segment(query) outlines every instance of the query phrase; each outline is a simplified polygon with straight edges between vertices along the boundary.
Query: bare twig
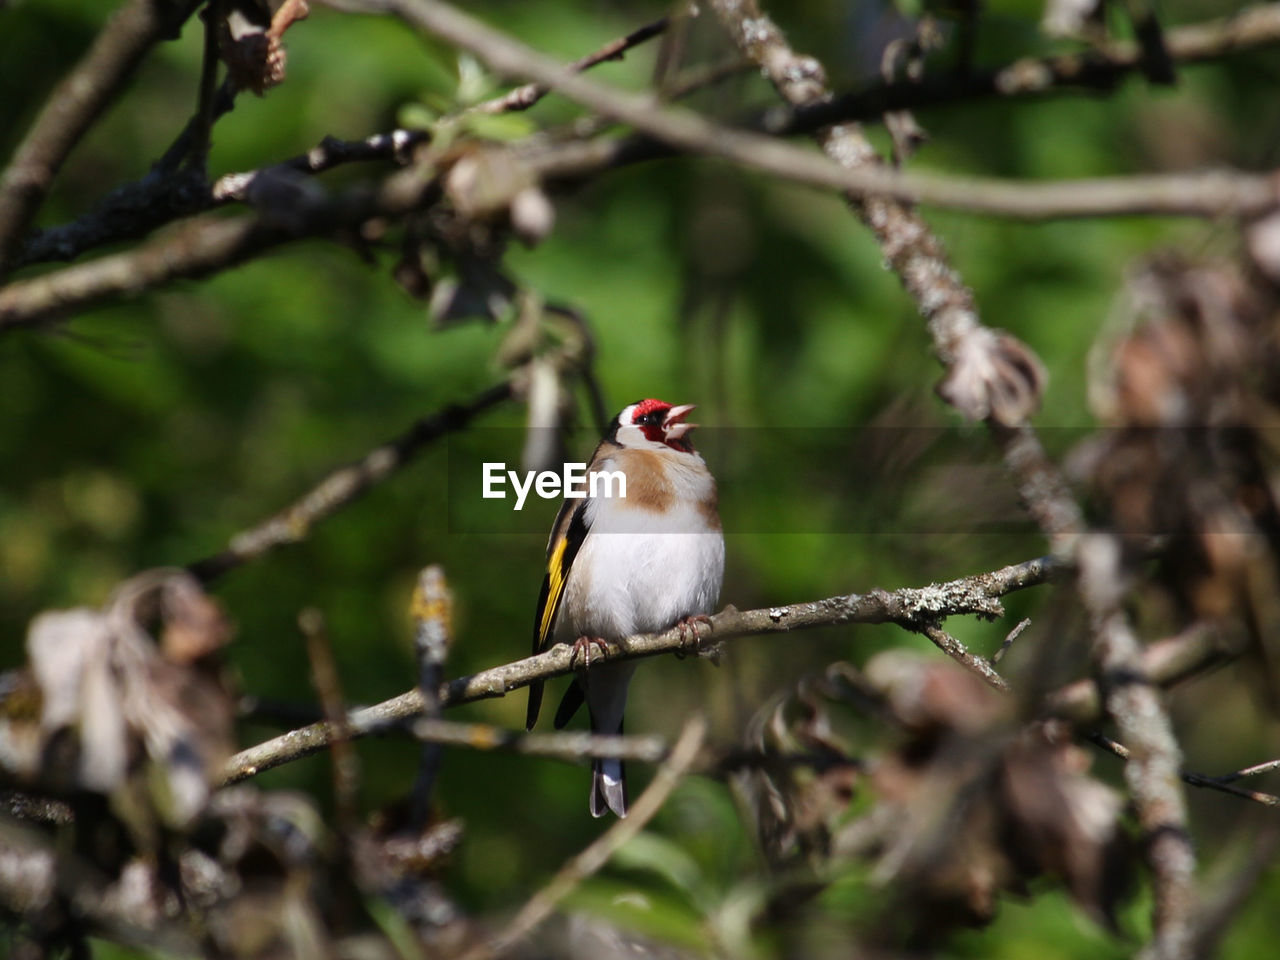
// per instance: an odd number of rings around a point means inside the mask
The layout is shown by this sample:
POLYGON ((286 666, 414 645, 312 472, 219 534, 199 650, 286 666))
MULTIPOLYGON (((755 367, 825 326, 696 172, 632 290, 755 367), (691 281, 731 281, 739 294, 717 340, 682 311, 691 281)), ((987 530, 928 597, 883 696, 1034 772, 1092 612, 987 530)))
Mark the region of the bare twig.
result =
MULTIPOLYGON (((442 569, 435 564, 421 570, 413 596, 411 610, 415 623, 414 645, 419 669, 418 690, 423 702, 423 722, 439 721, 441 709, 439 691, 444 679, 444 667, 452 641, 452 620, 453 598, 442 569)), ((424 736, 418 771, 411 797, 411 829, 419 834, 427 824, 430 811, 430 797, 442 758, 442 745, 424 736)))
POLYGON ((14 819, 53 824, 65 824, 73 821, 73 814, 70 805, 63 800, 53 799, 6 788, 0 790, 0 815, 6 815, 14 819))
POLYGON ((1220 784, 1231 783, 1241 779, 1271 772, 1280 769, 1280 759, 1254 765, 1237 771, 1211 778, 1220 784))
POLYGON ((312 670, 312 681, 321 702, 327 723, 334 734, 332 745, 332 770, 336 816, 339 829, 349 838, 358 825, 358 802, 359 762, 352 745, 340 680, 322 613, 314 608, 307 608, 299 614, 298 623, 306 641, 307 651, 312 670))
POLYGON ((1016 640, 1025 630, 1031 623, 1030 618, 1023 618, 1006 637, 1001 646, 994 654, 991 659, 993 664, 998 664, 1003 658, 1016 640))
POLYGON ((511 383, 504 382, 484 391, 464 404, 448 406, 416 422, 404 433, 373 450, 356 463, 337 469, 291 505, 267 520, 234 536, 225 550, 189 565, 189 570, 200 579, 207 582, 275 548, 303 540, 315 523, 330 516, 356 499, 411 461, 425 446, 442 436, 465 427, 477 416, 512 397, 511 383))
POLYGON ((465 723, 420 717, 409 727, 415 737, 427 744, 457 747, 482 751, 496 751, 556 759, 576 763, 595 758, 615 758, 645 763, 661 763, 669 754, 668 744, 661 737, 633 735, 600 735, 583 731, 571 732, 537 733, 478 723, 465 723))
MULTIPOLYGON (((627 51, 665 32, 671 24, 671 17, 662 17, 606 44, 598 50, 568 65, 568 69, 578 74, 604 62, 621 60, 627 51)), ((536 83, 529 83, 516 88, 505 94, 472 107, 466 113, 494 114, 527 110, 548 94, 550 90, 547 86, 536 83)))
POLYGON ((407 164, 412 147, 428 139, 426 132, 399 129, 350 142, 327 136, 312 150, 262 169, 226 174, 209 186, 200 170, 165 168, 162 162, 142 179, 119 186, 94 209, 72 221, 32 234, 14 257, 14 267, 53 260, 70 260, 103 244, 138 238, 165 224, 209 210, 229 202, 252 202, 255 184, 282 171, 317 175, 342 164, 388 159, 407 164))
POLYGON ((693 714, 686 723, 668 761, 658 770, 649 786, 630 809, 627 817, 621 818, 587 847, 564 864, 548 884, 533 895, 502 930, 489 941, 464 955, 465 960, 500 957, 529 936, 553 913, 560 902, 580 883, 601 869, 620 848, 639 833, 660 809, 697 759, 706 733, 706 722, 701 714, 693 714))
MULTIPOLYGON (((1199 675, 1231 659, 1239 652, 1227 647, 1217 632, 1203 623, 1176 636, 1157 641, 1146 646, 1143 651, 1143 669, 1148 678, 1164 687, 1172 686, 1190 677, 1199 675)), ((1090 723, 1103 715, 1103 706, 1097 683, 1092 680, 1081 680, 1069 684, 1050 694, 1044 701, 1048 713, 1071 721, 1077 725, 1090 723)))
POLYGON ((135 293, 177 279, 198 277, 239 264, 265 250, 293 239, 289 233, 268 227, 255 216, 232 219, 202 219, 189 222, 176 231, 128 252, 112 255, 0 288, 0 332, 18 327, 38 325, 112 296, 135 293))
POLYGON ((223 15, 223 0, 208 0, 203 15, 205 29, 202 65, 197 104, 192 122, 194 126, 190 149, 185 159, 203 175, 207 169, 208 156, 211 145, 212 128, 215 121, 215 101, 217 94, 217 75, 219 59, 217 35, 223 15))
MULTIPOLYGON (((1083 91, 1110 91, 1128 76, 1142 72, 1142 50, 1130 41, 1108 41, 1082 51, 1041 58, 1024 58, 992 71, 927 76, 918 82, 887 83, 806 106, 770 108, 759 125, 763 131, 780 134, 811 132, 829 124, 852 120, 872 120, 887 112, 904 109, 920 109, 989 98, 1024 98, 1083 91)), ((1247 8, 1222 19, 1174 28, 1165 34, 1171 61, 1181 66, 1202 63, 1236 53, 1280 44, 1280 4, 1270 3, 1247 8)))
POLYGON ((286 177, 273 180, 280 190, 261 189, 254 199, 262 214, 232 219, 201 218, 129 252, 102 258, 0 288, 0 330, 37 324, 112 296, 135 293, 176 279, 202 276, 243 262, 263 251, 306 236, 330 234, 343 238, 372 218, 405 214, 419 208, 435 182, 413 169, 397 172, 373 189, 358 186, 331 196, 319 191, 300 191, 286 177))
POLYGON ((152 47, 160 41, 174 36, 199 3, 194 0, 160 4, 151 0, 130 0, 113 15, 80 62, 47 98, 45 106, 16 150, 0 181, 0 277, 7 273, 13 253, 47 193, 54 178, 74 146, 111 103, 152 47))
POLYGON ((396 129, 386 133, 375 134, 362 139, 349 141, 327 136, 314 148, 272 166, 250 171, 226 174, 216 180, 210 190, 210 205, 239 201, 251 201, 255 183, 276 171, 287 171, 309 174, 318 174, 344 164, 392 158, 401 163, 408 163, 413 147, 430 139, 425 131, 396 129))
POLYGON ((1194 786, 1215 790, 1253 801, 1266 806, 1280 806, 1280 797, 1274 794, 1237 787, 1222 782, 1214 778, 1190 772, 1183 772, 1181 776, 1184 782, 1194 786))
MULTIPOLYGON (((1062 568, 1048 557, 941 584, 888 592, 879 590, 796 604, 740 611, 731 607, 712 617, 707 637, 718 643, 738 638, 850 623, 897 623, 913 629, 956 615, 998 616, 1000 596, 1049 581, 1062 568)), ((477 700, 499 697, 534 682, 572 673, 574 666, 572 648, 560 643, 547 652, 450 681, 441 692, 441 705, 446 708, 477 700)), ((223 782, 235 782, 326 748, 332 735, 327 723, 317 723, 292 731, 240 752, 228 762, 223 782)), ((349 720, 353 737, 385 731, 422 714, 421 694, 415 689, 379 704, 351 712, 349 720)), ((663 633, 639 635, 607 644, 609 659, 625 659, 688 651, 688 633, 674 628, 663 633)))
MULTIPOLYGON (((1280 797, 1266 793, 1238 788, 1223 783, 1219 779, 1188 771, 1181 771, 1180 776, 1185 783, 1195 786, 1218 791, 1267 806, 1280 806, 1280 797)), ((1121 743, 1098 732, 1088 734, 1087 740, 1127 762, 1132 759, 1132 752, 1121 743)))
POLYGON ((988 661, 972 653, 958 640, 936 624, 925 624, 920 631, 946 654, 982 678, 989 686, 1001 692, 1007 692, 1011 689, 1007 681, 999 675, 988 661))

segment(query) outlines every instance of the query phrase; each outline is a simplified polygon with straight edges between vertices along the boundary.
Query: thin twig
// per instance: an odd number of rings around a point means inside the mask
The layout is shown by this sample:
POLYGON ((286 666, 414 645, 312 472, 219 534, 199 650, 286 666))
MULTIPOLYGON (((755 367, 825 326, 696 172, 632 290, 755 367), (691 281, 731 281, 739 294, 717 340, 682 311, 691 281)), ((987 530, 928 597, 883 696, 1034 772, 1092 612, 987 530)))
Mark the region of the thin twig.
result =
MULTIPOLYGON (((414 592, 411 609, 415 624, 414 646, 419 669, 418 690, 423 702, 423 722, 439 721, 441 709, 439 694, 444 678, 444 667, 452 641, 452 620, 453 598, 442 569, 435 564, 421 570, 414 592)), ((430 798, 442 759, 442 745, 428 738, 421 738, 423 742, 417 775, 411 797, 410 829, 419 834, 427 825, 430 812, 430 798)))
MULTIPOLYGON (((627 51, 665 32, 671 24, 671 17, 662 17, 606 44, 598 50, 567 65, 567 69, 576 73, 582 73, 603 62, 621 60, 627 51)), ((495 114, 527 110, 548 94, 551 89, 539 83, 529 83, 514 89, 505 94, 472 107, 462 114, 472 113, 495 114)))
POLYGON ((215 120, 215 100, 217 92, 217 75, 219 60, 217 35, 223 15, 223 0, 209 0, 202 16, 205 27, 203 58, 196 110, 193 117, 194 131, 189 152, 184 159, 204 176, 207 169, 208 156, 211 145, 212 128, 215 120))
POLYGON ((366 184, 328 196, 321 190, 302 191, 289 177, 273 177, 253 196, 261 214, 231 219, 208 217, 187 222, 171 233, 125 253, 107 256, 0 288, 0 331, 39 324, 98 301, 123 294, 132 295, 177 279, 203 276, 244 262, 267 250, 304 237, 330 234, 342 239, 374 217, 401 216, 418 209, 435 188, 435 181, 410 168, 391 175, 371 190, 366 184))
POLYGON ((464 748, 486 752, 493 751, 548 758, 577 763, 594 758, 612 758, 643 763, 661 763, 669 754, 669 746, 661 737, 634 735, 604 735, 578 731, 559 731, 552 733, 529 732, 487 724, 458 722, 422 717, 413 722, 409 728, 415 737, 426 744, 464 748))
POLYGON ((1218 783, 1222 784, 1231 783, 1241 779, 1271 772, 1280 769, 1280 759, 1261 763, 1230 773, 1211 778, 1218 783))
POLYGON ((1001 646, 994 654, 991 659, 993 664, 998 664, 1003 658, 1016 640, 1025 630, 1031 623, 1031 618, 1023 618, 1006 637, 1001 646))
POLYGON ((188 569, 202 581, 209 581, 278 547, 302 541, 317 522, 331 516, 406 465, 432 441, 469 425, 478 415, 512 397, 511 383, 504 382, 486 390, 464 404, 453 404, 417 421, 404 433, 374 449, 355 463, 336 469, 295 502, 267 520, 235 535, 224 551, 191 564, 188 569))
POLYGON ((936 624, 925 624, 920 631, 946 654, 982 678, 989 686, 1001 692, 1009 692, 1011 688, 1006 680, 998 674, 988 661, 974 654, 958 640, 936 624))
MULTIPOLYGON (((1195 786, 1218 791, 1267 806, 1280 806, 1280 796, 1230 786, 1219 779, 1188 771, 1181 771, 1180 776, 1185 783, 1195 786)), ((1131 760, 1132 754, 1128 747, 1098 732, 1093 732, 1086 737, 1089 741, 1127 762, 1131 760)))
POLYGON ((210 190, 210 205, 251 200, 255 183, 277 171, 287 171, 309 174, 320 174, 343 164, 384 159, 393 159, 401 163, 408 163, 413 147, 431 139, 425 131, 396 129, 389 132, 371 135, 362 139, 347 141, 326 135, 315 148, 274 165, 255 170, 226 174, 216 180, 210 190))
POLYGON ((548 884, 535 893, 500 932, 487 942, 465 954, 463 960, 485 960, 502 956, 529 936, 553 913, 560 902, 580 883, 600 870, 619 849, 636 836, 660 809, 697 759, 708 727, 702 714, 693 714, 686 723, 668 761, 658 770, 649 786, 631 807, 628 816, 620 819, 587 847, 564 864, 548 884))
MULTIPOLYGON (((612 758, 646 764, 662 763, 671 755, 671 747, 664 738, 654 735, 607 735, 578 731, 533 732, 481 723, 451 721, 421 717, 410 724, 409 731, 420 741, 435 745, 487 752, 500 752, 558 760, 566 763, 581 764, 593 758, 612 758)), ((841 767, 861 767, 861 761, 829 752, 771 752, 734 746, 704 749, 693 769, 708 776, 723 776, 729 772, 746 768, 758 768, 782 770, 803 767, 820 771, 841 767)))
MULTIPOLYGON (((773 107, 766 113, 758 125, 762 131, 778 134, 812 132, 824 126, 845 121, 870 121, 890 111, 921 109, 990 98, 1027 98, 1084 91, 1109 92, 1129 76, 1142 73, 1142 50, 1131 41, 1109 41, 1081 51, 1039 58, 1023 58, 991 71, 937 74, 918 81, 886 83, 800 107, 773 107)), ((1165 34, 1171 60, 1179 66, 1194 65, 1233 54, 1280 44, 1280 4, 1269 3, 1240 10, 1224 18, 1173 28, 1165 34)))
MULTIPOLYGON (((1238 652, 1227 647, 1216 630, 1204 623, 1175 636, 1150 643, 1143 648, 1143 669, 1146 676, 1163 687, 1170 687, 1190 677, 1200 675, 1230 660, 1238 652)), ((1048 695, 1044 704, 1047 713, 1070 721, 1077 725, 1090 723, 1103 715, 1103 706, 1097 682, 1091 679, 1083 679, 1069 684, 1048 695)))
POLYGON ((45 105, 16 150, 0 181, 0 279, 7 273, 13 253, 47 193, 57 173, 74 146, 105 111, 154 45, 175 35, 199 4, 198 0, 183 0, 173 3, 157 3, 153 0, 131 0, 113 14, 82 59, 46 99, 45 105))
POLYGON ((391 159, 402 165, 408 162, 412 147, 429 139, 425 132, 398 129, 347 142, 328 135, 313 149, 262 169, 225 174, 209 186, 200 170, 164 168, 164 160, 143 178, 117 187, 96 208, 67 223, 32 233, 14 257, 14 267, 55 260, 71 260, 101 245, 139 238, 174 220, 199 214, 231 202, 252 202, 256 184, 280 172, 318 174, 347 163, 391 159))
POLYGON ((299 614, 298 623, 305 640, 312 673, 312 681, 321 702, 327 724, 333 732, 332 751, 332 771, 336 819, 340 831, 350 838, 358 825, 359 762, 352 745, 340 680, 322 612, 314 608, 306 608, 299 614))
MULTIPOLYGON (((700 627, 701 642, 720 643, 739 638, 851 623, 897 623, 914 629, 927 622, 937 622, 949 616, 973 614, 990 617, 998 615, 1000 596, 1049 581, 1062 567, 1049 558, 1042 558, 929 587, 838 596, 816 601, 742 611, 730 607, 710 619, 710 627, 700 627)), ((571 646, 557 643, 550 651, 450 681, 440 693, 443 708, 478 700, 499 697, 531 683, 573 673, 575 665, 571 646)), ((240 752, 224 768, 224 783, 236 782, 326 748, 332 735, 327 724, 319 723, 299 728, 240 752)), ((422 700, 416 688, 380 704, 353 711, 349 718, 352 736, 360 737, 390 729, 421 714, 422 700)), ((676 627, 662 633, 638 635, 606 644, 608 659, 627 659, 688 651, 688 633, 676 627)))

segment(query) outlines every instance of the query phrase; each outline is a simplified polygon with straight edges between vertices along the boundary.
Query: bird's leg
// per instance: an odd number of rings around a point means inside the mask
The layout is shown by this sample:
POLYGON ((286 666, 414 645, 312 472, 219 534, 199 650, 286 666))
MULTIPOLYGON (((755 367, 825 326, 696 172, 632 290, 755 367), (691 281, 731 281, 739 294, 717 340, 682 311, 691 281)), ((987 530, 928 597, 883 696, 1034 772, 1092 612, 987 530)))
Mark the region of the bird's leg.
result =
POLYGON ((608 654, 608 647, 606 641, 599 637, 590 637, 585 635, 580 637, 573 643, 570 664, 571 668, 576 666, 577 659, 581 656, 583 669, 589 669, 591 657, 591 650, 592 646, 598 647, 605 658, 608 654))
POLYGON ((705 624, 709 632, 712 628, 711 616, 703 614, 698 614, 682 618, 674 625, 680 634, 681 648, 676 655, 682 657, 698 650, 700 643, 700 627, 705 624))

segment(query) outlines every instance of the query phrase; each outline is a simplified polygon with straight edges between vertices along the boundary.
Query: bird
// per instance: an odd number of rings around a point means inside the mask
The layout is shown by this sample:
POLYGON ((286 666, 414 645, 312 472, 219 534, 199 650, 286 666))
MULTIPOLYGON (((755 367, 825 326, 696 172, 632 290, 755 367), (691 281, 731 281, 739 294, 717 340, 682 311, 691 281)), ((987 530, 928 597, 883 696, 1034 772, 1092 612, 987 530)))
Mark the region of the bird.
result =
MULTIPOLYGON (((551 530, 547 548, 547 566, 537 604, 533 633, 534 655, 562 642, 574 644, 574 660, 581 656, 584 665, 564 695, 554 718, 555 729, 563 728, 585 701, 593 733, 622 734, 626 698, 636 660, 590 663, 591 648, 641 633, 661 632, 676 626, 697 632, 697 622, 707 622, 718 601, 723 578, 725 552, 715 479, 688 437, 696 425, 685 421, 694 404, 675 405, 652 398, 629 403, 611 422, 588 464, 587 475, 611 470, 625 475, 625 486, 600 484, 581 498, 566 497, 551 530)), ((593 758, 589 809, 594 818, 610 810, 624 818, 627 811, 626 777, 621 759, 593 758)), ((539 715, 544 684, 531 683, 525 727, 532 731, 539 715)))

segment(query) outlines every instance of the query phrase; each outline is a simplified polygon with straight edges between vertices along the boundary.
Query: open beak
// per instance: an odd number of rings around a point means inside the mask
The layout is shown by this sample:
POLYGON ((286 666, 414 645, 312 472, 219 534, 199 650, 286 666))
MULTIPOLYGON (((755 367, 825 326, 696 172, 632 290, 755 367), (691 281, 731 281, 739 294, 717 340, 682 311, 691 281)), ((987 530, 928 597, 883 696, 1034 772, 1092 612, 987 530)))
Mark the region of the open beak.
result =
POLYGON ((669 410, 663 424, 663 428, 668 440, 680 439, 699 425, 684 422, 685 417, 697 407, 693 404, 687 404, 673 407, 669 410))

